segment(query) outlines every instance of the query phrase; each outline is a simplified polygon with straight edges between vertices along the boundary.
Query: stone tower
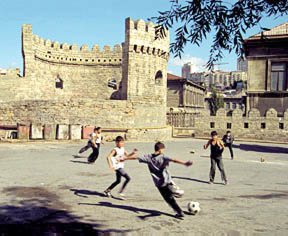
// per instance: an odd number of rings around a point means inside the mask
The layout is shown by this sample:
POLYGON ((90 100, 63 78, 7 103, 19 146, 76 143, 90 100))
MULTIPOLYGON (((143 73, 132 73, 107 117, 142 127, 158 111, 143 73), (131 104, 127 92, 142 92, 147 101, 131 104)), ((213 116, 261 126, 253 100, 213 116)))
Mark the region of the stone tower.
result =
POLYGON ((131 18, 127 18, 125 22, 125 41, 122 46, 123 50, 122 81, 122 99, 141 101, 152 100, 160 103, 166 106, 167 67, 169 52, 169 32, 167 32, 167 37, 163 39, 155 39, 155 25, 150 22, 147 23, 142 20, 133 21, 131 18))
POLYGON ((32 72, 33 68, 33 63, 32 63, 34 59, 33 48, 33 42, 32 25, 30 24, 24 24, 22 27, 22 47, 23 65, 23 73, 24 77, 32 72))

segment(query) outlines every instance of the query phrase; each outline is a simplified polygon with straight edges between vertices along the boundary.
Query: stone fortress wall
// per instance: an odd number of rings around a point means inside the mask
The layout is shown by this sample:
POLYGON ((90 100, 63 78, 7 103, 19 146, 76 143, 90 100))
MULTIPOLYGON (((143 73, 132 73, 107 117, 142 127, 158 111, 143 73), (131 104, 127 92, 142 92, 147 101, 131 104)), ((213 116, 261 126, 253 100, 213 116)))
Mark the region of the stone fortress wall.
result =
POLYGON ((221 137, 229 130, 231 131, 236 139, 255 140, 262 140, 274 142, 283 142, 288 143, 288 110, 285 111, 283 117, 279 117, 276 110, 272 108, 268 109, 265 113, 265 115, 261 115, 260 111, 254 108, 248 111, 248 115, 244 116, 242 110, 238 108, 234 109, 231 115, 227 115, 227 111, 223 108, 220 108, 215 116, 211 116, 209 110, 202 110, 199 114, 182 112, 170 113, 167 116, 167 120, 169 124, 173 125, 173 136, 191 136, 199 138, 206 138, 210 137, 210 133, 215 130, 219 133, 219 137, 221 137))
POLYGON ((20 78, 15 78, 0 80, 0 87, 3 92, 0 96, 0 125, 12 125, 18 123, 29 126, 34 124, 39 127, 46 124, 61 125, 94 125, 109 129, 126 129, 131 140, 156 139, 166 139, 171 137, 171 128, 166 125, 166 107, 167 65, 169 54, 169 36, 164 39, 155 40, 155 25, 142 20, 134 21, 127 17, 125 31, 125 40, 122 46, 116 44, 112 49, 106 45, 102 51, 96 44, 90 51, 87 45, 82 46, 62 44, 41 38, 33 33, 31 25, 22 25, 22 50, 24 62, 24 76, 20 78), (118 88, 110 88, 107 83, 113 79, 118 88), (60 80, 62 84, 62 88, 55 86, 60 80))
POLYGON ((248 116, 243 116, 243 111, 237 108, 233 111, 232 116, 227 116, 226 110, 222 108, 217 111, 216 116, 210 116, 208 110, 206 115, 204 111, 199 117, 195 117, 195 136, 202 137, 204 136, 209 137, 211 131, 216 130, 219 134, 224 135, 229 129, 237 139, 248 139, 263 140, 279 142, 288 142, 288 110, 286 110, 283 117, 278 117, 276 110, 272 108, 266 111, 265 115, 261 116, 259 109, 252 109, 248 112, 248 116))

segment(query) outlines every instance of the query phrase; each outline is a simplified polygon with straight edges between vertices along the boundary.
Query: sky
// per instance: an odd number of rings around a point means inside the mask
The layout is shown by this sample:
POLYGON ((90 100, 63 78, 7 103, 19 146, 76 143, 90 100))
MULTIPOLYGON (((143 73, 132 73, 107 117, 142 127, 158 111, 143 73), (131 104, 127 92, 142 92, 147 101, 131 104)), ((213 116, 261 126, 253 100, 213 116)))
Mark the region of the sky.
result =
MULTIPOLYGON (((71 44, 75 43, 79 45, 86 44, 91 48, 94 44, 98 44, 99 46, 121 44, 124 40, 125 32, 125 18, 130 17, 135 20, 140 19, 146 20, 150 17, 157 16, 157 12, 166 10, 170 8, 170 4, 169 0, 144 0, 140 1, 132 0, 108 0, 104 1, 94 0, 51 0, 47 1, 31 0, 0 0, 0 68, 13 68, 18 67, 22 72, 23 63, 21 51, 21 28, 22 24, 32 24, 33 28, 33 33, 38 35, 43 38, 58 42, 71 44)), ((204 66, 209 56, 209 47, 212 41, 206 40, 198 47, 190 44, 186 46, 182 59, 170 57, 168 67, 169 72, 177 75, 181 75, 181 67, 183 63, 190 62, 195 65, 195 71, 201 71, 205 70, 204 66)), ((220 70, 236 70, 237 58, 236 53, 226 54, 222 62, 227 64, 221 65, 220 70)), ((271 28, 287 21, 286 17, 275 19, 264 19, 261 24, 262 27, 271 28)), ((248 37, 259 32, 259 26, 249 31, 244 37, 248 37)), ((173 32, 171 32, 171 40, 173 40, 173 32)))

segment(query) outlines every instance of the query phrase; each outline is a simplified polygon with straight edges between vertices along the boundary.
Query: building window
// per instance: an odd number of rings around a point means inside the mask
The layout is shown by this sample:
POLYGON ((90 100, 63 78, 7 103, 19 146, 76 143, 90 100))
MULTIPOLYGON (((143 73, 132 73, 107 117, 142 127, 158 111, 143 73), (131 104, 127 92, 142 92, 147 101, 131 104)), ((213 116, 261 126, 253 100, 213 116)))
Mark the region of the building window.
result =
POLYGON ((228 103, 230 102, 226 103, 226 109, 229 110, 230 108, 230 103, 228 103))
POLYGON ((265 123, 261 123, 261 129, 265 129, 266 128, 266 124, 265 123))
POLYGON ((284 123, 279 123, 279 129, 284 129, 284 123))
POLYGON ((63 89, 63 81, 58 75, 55 81, 55 88, 58 89, 63 89))
POLYGON ((236 103, 233 103, 232 105, 232 109, 236 109, 236 103))
POLYGON ((244 128, 247 129, 249 128, 249 123, 245 122, 244 124, 244 128))
POLYGON ((215 128, 215 122, 210 122, 210 128, 215 128))
POLYGON ((161 85, 163 77, 162 71, 159 70, 159 72, 158 70, 155 76, 155 84, 160 85, 161 85))
POLYGON ((280 63, 281 62, 277 63, 272 63, 271 68, 271 91, 285 91, 287 87, 287 64, 282 62, 280 63))
POLYGON ((227 129, 231 129, 232 127, 232 123, 227 123, 227 129))

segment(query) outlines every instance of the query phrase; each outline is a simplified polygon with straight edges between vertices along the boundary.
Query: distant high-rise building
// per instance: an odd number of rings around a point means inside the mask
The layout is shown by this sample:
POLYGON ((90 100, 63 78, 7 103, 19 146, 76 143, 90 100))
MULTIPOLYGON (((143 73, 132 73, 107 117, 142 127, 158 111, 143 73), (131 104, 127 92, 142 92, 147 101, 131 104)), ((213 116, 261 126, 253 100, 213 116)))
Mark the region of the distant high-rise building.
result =
POLYGON ((237 70, 240 71, 247 72, 248 70, 248 64, 246 59, 238 58, 237 63, 237 70))
POLYGON ((243 81, 247 81, 247 72, 243 71, 224 71, 216 70, 218 71, 214 71, 191 73, 190 78, 193 82, 200 84, 204 84, 208 88, 212 86, 213 85, 220 88, 221 87, 223 88, 228 87, 234 84, 234 82, 243 81))
POLYGON ((189 79, 190 79, 190 75, 193 71, 193 64, 191 63, 185 63, 182 67, 182 78, 189 79))

